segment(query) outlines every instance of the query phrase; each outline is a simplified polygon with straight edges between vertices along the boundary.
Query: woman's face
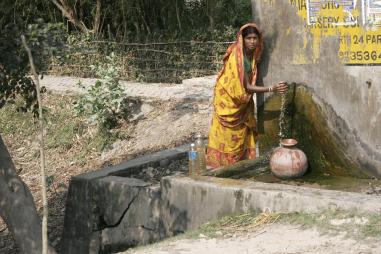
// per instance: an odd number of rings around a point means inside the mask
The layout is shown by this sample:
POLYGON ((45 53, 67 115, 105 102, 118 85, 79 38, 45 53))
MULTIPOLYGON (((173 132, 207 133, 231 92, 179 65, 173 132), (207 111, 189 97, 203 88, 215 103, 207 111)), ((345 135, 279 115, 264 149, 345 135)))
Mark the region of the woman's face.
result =
POLYGON ((246 50, 252 51, 257 47, 259 40, 258 35, 254 33, 249 33, 244 39, 244 46, 246 50))

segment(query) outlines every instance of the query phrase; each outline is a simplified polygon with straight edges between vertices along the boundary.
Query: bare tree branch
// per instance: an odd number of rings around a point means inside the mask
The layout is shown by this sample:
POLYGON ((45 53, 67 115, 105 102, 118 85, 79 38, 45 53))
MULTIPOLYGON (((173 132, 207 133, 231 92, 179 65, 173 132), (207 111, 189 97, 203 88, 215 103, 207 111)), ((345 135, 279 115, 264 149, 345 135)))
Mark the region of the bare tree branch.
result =
POLYGON ((38 75, 36 71, 34 63, 32 54, 30 49, 26 42, 24 34, 21 37, 23 45, 28 55, 32 73, 34 77, 36 86, 37 97, 39 108, 39 117, 40 133, 39 137, 40 145, 40 152, 41 174, 42 189, 43 209, 42 232, 42 240, 43 246, 42 253, 47 254, 48 252, 47 219, 48 215, 47 194, 46 186, 45 169, 45 162, 44 143, 43 132, 44 134, 44 129, 42 113, 42 104, 40 92, 40 88, 38 75))
POLYGON ((54 5, 56 5, 57 8, 61 10, 62 14, 72 23, 77 27, 83 32, 85 33, 89 33, 90 31, 85 25, 83 22, 78 19, 73 8, 70 7, 66 0, 60 0, 60 3, 57 2, 57 0, 51 0, 54 5))

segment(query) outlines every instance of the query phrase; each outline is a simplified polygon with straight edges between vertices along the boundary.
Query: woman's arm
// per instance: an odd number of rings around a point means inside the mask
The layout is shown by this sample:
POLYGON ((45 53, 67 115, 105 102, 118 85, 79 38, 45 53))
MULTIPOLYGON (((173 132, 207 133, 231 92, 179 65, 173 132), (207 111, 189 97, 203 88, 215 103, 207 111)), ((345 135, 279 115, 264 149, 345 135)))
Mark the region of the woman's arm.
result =
POLYGON ((279 83, 268 87, 252 85, 247 81, 246 76, 245 74, 244 76, 244 81, 246 89, 249 91, 257 93, 274 92, 281 93, 281 94, 286 92, 287 90, 287 86, 286 82, 282 81, 278 82, 279 83))

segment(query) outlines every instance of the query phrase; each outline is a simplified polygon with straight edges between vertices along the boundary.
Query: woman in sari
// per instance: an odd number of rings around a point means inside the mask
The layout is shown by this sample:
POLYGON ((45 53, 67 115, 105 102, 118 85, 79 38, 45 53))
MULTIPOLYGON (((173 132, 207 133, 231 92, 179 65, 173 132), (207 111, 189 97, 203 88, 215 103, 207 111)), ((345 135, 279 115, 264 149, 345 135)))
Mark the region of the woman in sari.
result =
POLYGON ((279 82, 278 84, 266 87, 256 85, 258 71, 257 67, 263 48, 263 37, 257 25, 253 23, 249 23, 241 27, 237 35, 236 41, 228 48, 223 60, 224 65, 217 78, 217 82, 214 88, 214 98, 213 102, 214 110, 209 134, 209 138, 207 154, 207 162, 208 168, 218 168, 223 166, 230 165, 238 161, 246 159, 254 159, 256 156, 255 148, 256 120, 254 116, 254 110, 253 93, 276 92, 283 93, 287 90, 287 86, 285 82, 279 82))

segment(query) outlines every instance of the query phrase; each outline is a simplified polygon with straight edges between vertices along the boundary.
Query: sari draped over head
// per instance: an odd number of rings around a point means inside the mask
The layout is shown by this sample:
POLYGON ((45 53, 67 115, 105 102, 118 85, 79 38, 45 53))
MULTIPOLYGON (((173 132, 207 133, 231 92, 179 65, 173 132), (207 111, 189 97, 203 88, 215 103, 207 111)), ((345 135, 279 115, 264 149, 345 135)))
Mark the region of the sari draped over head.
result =
POLYGON ((214 168, 229 165, 244 159, 251 159, 255 158, 255 144, 256 122, 254 115, 254 103, 252 99, 253 93, 246 90, 244 83, 245 78, 254 86, 257 79, 257 66, 262 50, 263 41, 261 32, 259 36, 259 41, 254 53, 251 67, 251 73, 245 76, 244 63, 243 40, 242 31, 247 27, 255 27, 259 32, 259 28, 252 22, 241 27, 237 35, 236 41, 228 48, 223 60, 224 65, 217 78, 217 82, 214 88, 214 98, 213 102, 214 110, 209 134, 209 138, 207 154, 207 165, 214 168))

